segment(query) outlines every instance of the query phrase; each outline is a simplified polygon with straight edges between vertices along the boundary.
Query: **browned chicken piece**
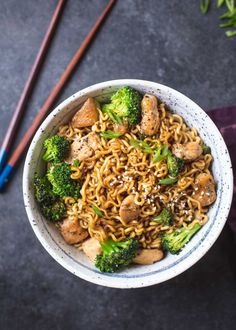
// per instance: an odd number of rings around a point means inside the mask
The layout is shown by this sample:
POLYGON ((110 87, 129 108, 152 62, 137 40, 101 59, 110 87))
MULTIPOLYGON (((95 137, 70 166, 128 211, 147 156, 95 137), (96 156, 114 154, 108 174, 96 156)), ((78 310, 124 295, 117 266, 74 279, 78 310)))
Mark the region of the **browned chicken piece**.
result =
POLYGON ((201 206, 203 207, 208 206, 213 203, 216 199, 215 183, 212 176, 210 174, 204 173, 200 173, 196 178, 194 185, 194 189, 193 198, 200 202, 201 206))
POLYGON ((103 252, 102 251, 99 241, 95 238, 89 238, 89 239, 82 243, 82 249, 89 259, 94 263, 97 255, 99 255, 103 252))
POLYGON ((88 237, 88 232, 82 228, 79 224, 79 221, 75 219, 66 218, 61 225, 60 230, 61 228, 61 233, 65 241, 69 244, 74 244, 78 243, 82 241, 88 237))
POLYGON ((96 133, 92 132, 86 136, 82 138, 79 139, 75 139, 71 145, 71 146, 68 158, 67 157, 66 162, 73 164, 74 161, 77 160, 82 161, 92 156, 93 155, 95 150, 97 150, 99 143, 100 145, 100 140, 98 135, 96 133))
POLYGON ((141 104, 142 116, 141 125, 140 123, 142 135, 143 134, 150 136, 156 134, 159 128, 160 124, 160 118, 158 110, 158 103, 157 99, 154 95, 146 94, 145 94, 143 98, 141 104))
POLYGON ((121 204, 119 213, 122 220, 125 221, 129 221, 137 219, 140 213, 140 209, 139 205, 135 204, 133 195, 129 195, 123 200, 121 204))
POLYGON ((80 128, 92 126, 94 124, 99 120, 99 114, 95 100, 93 98, 89 97, 85 102, 83 105, 76 113, 73 117, 71 123, 72 127, 75 128, 80 128))
POLYGON ((98 147, 101 143, 100 144, 100 139, 98 135, 99 134, 94 133, 96 132, 91 132, 87 135, 88 139, 88 144, 95 152, 98 148, 98 147))
POLYGON ((162 250, 158 249, 141 249, 133 260, 134 263, 141 264, 145 265, 152 264, 160 260, 164 257, 164 254, 162 250))
POLYGON ((68 158, 67 157, 66 162, 73 164, 74 161, 77 160, 82 161, 92 156, 94 152, 94 150, 89 146, 87 142, 88 138, 86 137, 83 138, 74 140, 71 146, 68 158))
POLYGON ((197 142, 189 142, 185 144, 183 144, 177 143, 173 145, 172 150, 173 154, 177 157, 187 161, 192 161, 198 158, 202 153, 202 149, 201 145, 197 142))
POLYGON ((128 129, 128 123, 125 123, 121 124, 114 124, 113 129, 114 127, 114 131, 123 135, 123 134, 127 133, 128 129))

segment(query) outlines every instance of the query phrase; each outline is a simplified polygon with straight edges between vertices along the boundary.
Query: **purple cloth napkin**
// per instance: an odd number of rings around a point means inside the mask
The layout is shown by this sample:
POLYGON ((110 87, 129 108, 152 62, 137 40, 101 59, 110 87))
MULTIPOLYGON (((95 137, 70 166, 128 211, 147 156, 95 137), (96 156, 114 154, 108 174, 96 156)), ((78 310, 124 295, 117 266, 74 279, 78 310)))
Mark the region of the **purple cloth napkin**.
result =
MULTIPOLYGON (((214 122, 219 129, 224 138, 228 148, 232 162, 234 177, 236 177, 236 107, 224 107, 226 108, 214 109, 208 112, 208 114, 214 122)), ((236 242, 236 186, 234 183, 234 194, 231 208, 228 220, 228 223, 234 234, 235 244, 236 242)))

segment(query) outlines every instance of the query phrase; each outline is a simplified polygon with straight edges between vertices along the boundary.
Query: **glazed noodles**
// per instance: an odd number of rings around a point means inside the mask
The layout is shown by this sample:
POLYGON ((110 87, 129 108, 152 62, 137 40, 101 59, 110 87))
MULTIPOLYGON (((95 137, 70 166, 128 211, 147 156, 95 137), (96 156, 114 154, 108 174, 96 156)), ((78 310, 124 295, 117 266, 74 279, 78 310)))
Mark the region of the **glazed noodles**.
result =
MULTIPOLYGON (((204 152, 205 146, 196 129, 188 127, 181 116, 170 112, 163 103, 158 103, 155 99, 158 116, 155 120, 160 122, 155 133, 147 135, 144 118, 155 108, 145 112, 145 104, 141 104, 142 108, 142 117, 136 125, 129 126, 125 120, 121 123, 115 123, 110 112, 95 103, 98 120, 88 127, 80 127, 74 122, 79 119, 74 116, 71 122, 59 128, 58 135, 69 141, 73 150, 63 161, 70 164, 70 177, 72 181, 80 183, 80 197, 62 196, 66 208, 65 219, 73 228, 68 227, 71 235, 78 236, 74 224, 80 228, 79 234, 84 233, 83 239, 68 240, 62 224, 56 222, 67 242, 83 248, 84 240, 89 238, 94 238, 93 242, 123 242, 130 239, 138 242, 139 249, 137 263, 146 263, 142 258, 142 251, 151 250, 160 252, 165 248, 173 253, 178 253, 183 247, 175 249, 168 240, 169 236, 180 229, 189 231, 196 226, 197 230, 207 222, 208 218, 207 213, 208 207, 215 199, 214 183, 210 170, 212 156, 209 151, 204 152), (138 213, 131 219, 121 212, 125 198, 132 196, 131 202, 138 213), (171 160, 182 160, 181 167, 176 176, 170 175, 171 160), (168 222, 157 220, 163 209, 167 210, 172 220, 168 222), (204 191, 201 181, 201 176, 209 181, 204 185, 208 190, 204 191), (88 136, 95 137, 94 141, 89 141, 88 136), (165 236, 167 241, 162 242, 165 236)), ((147 262, 151 263, 162 259, 162 255, 147 262)), ((94 261, 96 256, 87 253, 90 259, 94 261)), ((101 247, 97 244, 97 254, 101 254, 101 247)), ((82 108, 76 115, 83 113, 82 108)), ((147 124, 155 117, 151 116, 147 124)), ((145 96, 157 99, 152 95, 145 96)))

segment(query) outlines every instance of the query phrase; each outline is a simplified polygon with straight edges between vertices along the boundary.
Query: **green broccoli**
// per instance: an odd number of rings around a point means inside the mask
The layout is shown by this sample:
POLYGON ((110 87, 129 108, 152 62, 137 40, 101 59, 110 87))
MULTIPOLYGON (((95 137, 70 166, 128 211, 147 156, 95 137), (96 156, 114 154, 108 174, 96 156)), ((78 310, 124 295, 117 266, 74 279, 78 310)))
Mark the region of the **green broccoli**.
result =
POLYGON ((44 141, 44 147, 46 150, 43 156, 43 158, 44 160, 49 162, 54 161, 59 162, 63 160, 67 155, 69 151, 70 146, 70 142, 63 137, 58 135, 56 135, 49 138, 44 141))
POLYGON ((203 153, 204 155, 207 154, 211 154, 211 149, 208 145, 204 144, 202 146, 203 153))
POLYGON ((52 185, 52 190, 54 194, 61 197, 65 197, 70 196, 75 198, 79 198, 80 196, 80 184, 77 182, 71 179, 71 169, 69 164, 65 163, 57 163, 59 164, 54 164, 48 169, 47 176, 48 179, 52 185))
POLYGON ((182 169, 184 165, 184 161, 181 159, 175 156, 170 153, 169 153, 167 157, 167 162, 168 172, 171 177, 175 177, 178 176, 178 175, 182 169))
POLYGON ((137 91, 130 87, 126 86, 119 89, 116 93, 112 95, 110 104, 103 104, 102 111, 107 113, 113 122, 120 124, 124 122, 128 122, 129 126, 133 126, 139 122, 141 117, 141 105, 142 95, 137 91))
POLYGON ((183 248, 190 240, 202 226, 198 223, 195 223, 194 226, 189 225, 188 227, 182 227, 178 229, 177 229, 171 233, 165 233, 161 236, 163 249, 168 251, 172 254, 178 254, 183 248))
POLYGON ((104 242, 100 243, 103 253, 102 255, 97 255, 95 263, 96 267, 100 269, 100 271, 105 272, 111 272, 109 273, 115 272, 130 264, 136 255, 138 251, 139 245, 138 241, 132 238, 130 238, 125 241, 121 242, 116 242, 110 239, 104 242))
POLYGON ((41 205, 41 209, 42 213, 48 221, 49 220, 55 222, 62 220, 66 215, 66 207, 63 201, 59 200, 49 205, 41 205))
POLYGON ((169 209, 165 208, 164 208, 159 215, 155 216, 152 220, 153 221, 155 221, 161 224, 169 226, 172 225, 173 221, 173 217, 171 211, 169 209))
POLYGON ((37 174, 35 174, 34 181, 35 197, 38 202, 43 215, 44 215, 46 219, 53 221, 58 221, 62 219, 65 215, 66 213, 66 207, 63 201, 59 200, 57 196, 56 197, 52 190, 52 186, 48 180, 46 176, 45 177, 41 177, 37 174))
POLYGON ((40 203, 43 203, 44 205, 48 205, 55 201, 56 200, 56 196, 53 194, 51 185, 46 176, 45 177, 41 177, 37 174, 35 174, 34 179, 34 188, 36 200, 40 203))

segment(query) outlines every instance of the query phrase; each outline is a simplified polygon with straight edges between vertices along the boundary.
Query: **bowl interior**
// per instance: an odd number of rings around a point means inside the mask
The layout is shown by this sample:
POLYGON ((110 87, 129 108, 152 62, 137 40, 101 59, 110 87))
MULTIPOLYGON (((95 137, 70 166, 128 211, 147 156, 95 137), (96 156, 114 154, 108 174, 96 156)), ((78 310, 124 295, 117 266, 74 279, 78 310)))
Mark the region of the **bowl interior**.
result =
POLYGON ((203 256, 215 241, 223 228, 230 208, 232 196, 232 168, 227 148, 219 131, 205 112, 191 100, 177 91, 162 85, 145 81, 133 80, 120 80, 98 84, 85 89, 73 95, 57 107, 45 120, 37 132, 30 146, 25 164, 23 182, 24 198, 28 217, 35 233, 48 252, 64 267, 78 276, 91 282, 111 287, 126 288, 145 286, 159 283, 177 275, 187 269, 203 256), (34 198, 32 182, 35 171, 41 175, 45 170, 45 164, 42 160, 43 149, 42 144, 45 139, 57 132, 58 127, 68 122, 73 115, 80 107, 89 95, 101 102, 107 101, 112 93, 125 84, 135 88, 141 92, 154 94, 167 105, 170 110, 182 116, 188 126, 197 128, 200 135, 204 142, 211 147, 213 158, 212 170, 217 186, 217 200, 209 211, 209 221, 186 246, 178 256, 169 255, 160 262, 147 266, 132 266, 118 273, 112 274, 101 274, 87 258, 84 254, 74 247, 65 243, 55 226, 44 219, 39 210, 34 198))

